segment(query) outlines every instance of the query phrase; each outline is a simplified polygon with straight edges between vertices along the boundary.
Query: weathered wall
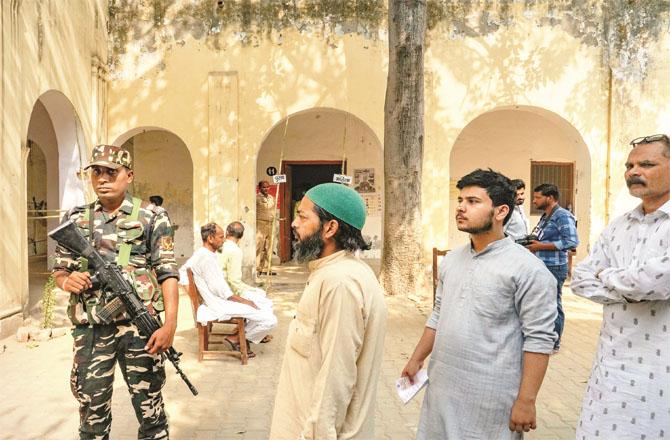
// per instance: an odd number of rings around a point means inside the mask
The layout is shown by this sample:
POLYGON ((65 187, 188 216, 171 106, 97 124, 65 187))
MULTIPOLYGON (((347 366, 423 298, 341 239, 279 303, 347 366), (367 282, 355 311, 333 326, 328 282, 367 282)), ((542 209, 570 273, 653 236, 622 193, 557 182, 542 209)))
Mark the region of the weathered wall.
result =
MULTIPOLYGON (((270 130, 287 115, 316 107, 327 107, 345 111, 364 121, 378 139, 382 138, 385 48, 378 42, 354 35, 339 37, 330 43, 292 30, 283 35, 281 44, 262 38, 255 45, 242 45, 237 35, 231 35, 224 49, 215 49, 205 37, 199 39, 185 32, 179 44, 165 45, 153 52, 146 51, 141 40, 130 42, 125 53, 119 57, 115 78, 110 89, 109 124, 111 140, 138 126, 157 126, 170 130, 180 137, 189 148, 194 165, 193 198, 195 226, 213 218, 224 224, 236 218, 248 225, 255 225, 255 193, 257 156, 263 141, 270 130)), ((246 246, 245 250, 246 266, 253 264, 254 248, 246 246)))
MULTIPOLYGON (((71 165, 71 161, 60 161, 60 152, 58 146, 58 138, 48 111, 42 101, 38 99, 33 109, 28 128, 27 139, 35 143, 37 148, 43 153, 45 160, 45 174, 39 177, 39 171, 33 171, 37 178, 45 179, 46 187, 46 197, 42 200, 47 203, 44 209, 51 210, 40 213, 28 213, 28 217, 39 215, 45 215, 52 217, 45 220, 28 220, 28 234, 34 221, 45 223, 46 230, 50 230, 57 226, 60 220, 56 217, 59 213, 57 211, 61 205, 61 193, 66 191, 64 187, 61 191, 61 174, 67 174, 71 165), (63 170, 59 170, 61 162, 63 162, 63 170)), ((48 256, 52 255, 55 248, 55 243, 48 239, 45 244, 48 256)), ((32 200, 29 189, 27 199, 30 208, 32 200)), ((30 175, 30 163, 27 163, 27 174, 30 175)), ((63 150, 63 154, 68 152, 63 150)), ((65 113, 65 117, 69 116, 65 113)))
MULTIPOLYGON (((191 149, 195 169, 208 169, 194 184, 195 219, 241 217, 251 225, 254 217, 253 197, 255 180, 247 170, 260 169, 255 163, 257 151, 266 132, 285 115, 314 107, 329 107, 347 111, 364 121, 378 138, 382 139, 383 103, 387 56, 384 31, 378 29, 379 22, 370 23, 363 33, 356 27, 346 27, 348 16, 336 16, 325 29, 315 32, 313 23, 302 32, 285 26, 268 34, 256 31, 269 18, 251 15, 251 24, 239 34, 241 23, 232 23, 213 8, 205 15, 223 20, 207 31, 183 18, 188 8, 176 2, 166 9, 158 26, 146 14, 140 28, 160 29, 160 33, 139 32, 127 41, 120 31, 114 34, 119 45, 114 57, 116 69, 110 97, 110 119, 111 137, 140 125, 162 126, 177 133, 191 149), (213 207, 210 199, 224 186, 233 197, 221 206, 213 207), (171 109, 188 107, 188 118, 171 109), (160 41, 150 35, 162 35, 160 41)), ((426 59, 427 115, 423 205, 426 248, 446 245, 451 207, 443 191, 449 180, 449 152, 459 132, 474 118, 497 107, 521 104, 545 108, 562 116, 580 132, 588 145, 605 145, 606 101, 602 97, 606 88, 601 49, 590 46, 560 27, 547 24, 538 28, 537 18, 526 18, 522 9, 510 12, 509 23, 495 31, 490 26, 484 31, 454 33, 437 22, 430 34, 426 59)), ((143 14, 128 9, 121 22, 141 19, 143 14)), ((452 17, 464 23, 467 18, 452 17)))
MULTIPOLYGON (((261 144, 256 167, 256 181, 269 178, 266 174, 266 169, 270 166, 278 167, 283 143, 283 156, 285 161, 301 161, 316 160, 339 161, 345 159, 347 164, 347 174, 353 177, 356 169, 374 169, 375 192, 362 194, 369 204, 368 216, 362 233, 371 239, 382 236, 383 170, 383 153, 381 144, 374 133, 364 122, 352 115, 331 109, 318 108, 291 115, 287 127, 285 121, 280 121, 261 144)), ((365 252, 365 257, 380 258, 380 248, 365 252)))
POLYGON ((134 181, 130 190, 136 196, 148 201, 151 195, 161 195, 164 200, 163 206, 167 211, 175 229, 175 257, 180 258, 191 256, 194 246, 193 207, 193 168, 187 147, 178 137, 168 131, 154 130, 138 134, 123 145, 131 151, 133 157, 134 181))
MULTIPOLYGON (((194 207, 196 224, 208 218, 239 219, 253 225, 256 156, 267 131, 287 115, 321 106, 349 112, 366 123, 380 140, 383 136, 383 105, 387 57, 384 2, 379 1, 357 2, 297 2, 289 6, 276 2, 216 2, 156 1, 145 7, 112 1, 115 18, 111 25, 114 77, 110 99, 110 140, 136 126, 161 126, 178 134, 190 149, 195 169, 207 171, 194 174, 194 207), (223 189, 231 196, 222 203, 213 203, 223 189)), ((590 1, 463 2, 429 1, 429 30, 426 58, 426 135, 423 178, 424 248, 449 246, 451 211, 447 190, 451 176, 450 152, 464 128, 479 116, 493 110, 521 106, 534 107, 561 120, 585 146, 576 153, 556 152, 553 157, 571 157, 577 162, 578 210, 588 218, 580 221, 584 252, 627 196, 620 174, 627 150, 626 141, 641 132, 638 115, 646 120, 644 133, 667 130, 657 112, 660 104, 664 110, 669 86, 661 81, 667 70, 668 5, 660 2, 590 1)), ((529 157, 516 157, 512 172, 523 174, 529 157)), ((491 153, 491 164, 502 163, 503 155, 491 153)), ((501 144, 513 142, 512 133, 501 144)), ((249 259, 254 250, 246 249, 249 259)))
MULTIPOLYGON (((22 321, 21 311, 27 300, 28 273, 27 264, 26 178, 27 140, 28 126, 32 111, 38 98, 50 90, 60 90, 72 105, 70 115, 78 114, 82 140, 76 146, 72 144, 65 146, 68 151, 77 153, 101 137, 95 115, 99 113, 102 103, 93 94, 92 57, 105 60, 107 56, 106 25, 106 2, 102 0, 34 1, 9 0, 0 2, 1 73, 2 81, 0 111, 0 184, 4 189, 0 198, 0 223, 7 232, 0 245, 0 335, 5 335, 22 321)), ((55 129, 59 143, 67 141, 64 131, 55 129)), ((51 118, 65 117, 66 113, 61 112, 51 118)), ((48 112, 52 103, 43 102, 48 112)), ((79 157, 69 157, 70 161, 79 160, 79 157)))
MULTIPOLYGON (((549 161, 575 164, 575 186, 576 190, 574 212, 578 221, 578 233, 581 240, 577 255, 585 255, 589 240, 591 201, 591 172, 589 151, 578 132, 565 121, 545 110, 525 107, 516 107, 489 112, 480 116, 466 126, 459 136, 451 152, 450 165, 450 212, 454 213, 458 195, 456 184, 461 177, 475 169, 490 167, 512 178, 522 178, 526 183, 526 200, 524 207, 531 224, 531 228, 537 224, 540 216, 530 215, 532 200, 531 171, 531 161, 549 161)), ((468 239, 466 234, 456 230, 455 216, 451 214, 449 229, 449 248, 466 243, 468 239)))

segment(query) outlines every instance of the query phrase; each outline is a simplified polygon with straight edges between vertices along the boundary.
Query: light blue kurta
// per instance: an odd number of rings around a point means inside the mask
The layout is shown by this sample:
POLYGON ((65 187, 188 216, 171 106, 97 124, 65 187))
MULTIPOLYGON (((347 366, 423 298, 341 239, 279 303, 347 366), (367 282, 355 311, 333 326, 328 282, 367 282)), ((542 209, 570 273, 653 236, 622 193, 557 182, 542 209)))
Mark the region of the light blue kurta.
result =
POLYGON ((492 440, 521 438, 520 434, 510 432, 508 425, 512 406, 517 396, 522 374, 523 352, 551 354, 556 337, 554 326, 557 312, 555 279, 540 260, 508 237, 492 243, 480 253, 475 253, 470 245, 458 248, 447 254, 440 265, 436 305, 426 325, 437 332, 428 370, 429 382, 422 408, 417 439, 461 440, 472 439, 492 440))

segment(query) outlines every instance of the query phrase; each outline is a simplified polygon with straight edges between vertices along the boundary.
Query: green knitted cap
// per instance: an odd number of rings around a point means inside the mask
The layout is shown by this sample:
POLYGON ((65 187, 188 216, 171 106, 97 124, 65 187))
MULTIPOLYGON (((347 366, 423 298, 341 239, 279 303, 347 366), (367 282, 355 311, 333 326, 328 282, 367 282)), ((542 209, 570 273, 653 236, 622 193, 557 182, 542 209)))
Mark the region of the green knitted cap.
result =
POLYGON ((366 218, 366 211, 365 204, 361 196, 354 190, 344 185, 335 183, 323 183, 312 188, 304 195, 308 198, 315 204, 329 213, 357 229, 362 231, 366 218))

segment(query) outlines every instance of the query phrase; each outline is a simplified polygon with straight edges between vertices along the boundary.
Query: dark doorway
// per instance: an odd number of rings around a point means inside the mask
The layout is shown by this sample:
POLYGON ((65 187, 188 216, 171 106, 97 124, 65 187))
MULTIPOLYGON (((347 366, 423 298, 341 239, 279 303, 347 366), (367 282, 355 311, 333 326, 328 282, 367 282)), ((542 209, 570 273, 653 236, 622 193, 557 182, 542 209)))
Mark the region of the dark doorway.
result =
POLYGON ((283 186, 280 195, 280 223, 279 254, 281 262, 285 262, 291 259, 293 251, 292 246, 293 236, 291 226, 298 203, 309 189, 321 183, 332 182, 334 174, 346 173, 346 161, 343 170, 342 161, 285 161, 282 165, 282 174, 286 174, 287 182, 283 186))

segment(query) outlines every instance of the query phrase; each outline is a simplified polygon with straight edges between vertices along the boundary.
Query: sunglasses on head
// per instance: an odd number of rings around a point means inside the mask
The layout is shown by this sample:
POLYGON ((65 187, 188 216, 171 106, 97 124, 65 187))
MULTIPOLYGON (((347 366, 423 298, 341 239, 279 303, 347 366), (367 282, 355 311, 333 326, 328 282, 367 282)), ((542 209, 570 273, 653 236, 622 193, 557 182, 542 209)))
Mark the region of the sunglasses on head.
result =
POLYGON ((653 143, 651 142, 663 141, 670 144, 670 139, 667 135, 663 134, 656 134, 648 136, 640 137, 633 139, 629 144, 634 147, 640 144, 653 143))

